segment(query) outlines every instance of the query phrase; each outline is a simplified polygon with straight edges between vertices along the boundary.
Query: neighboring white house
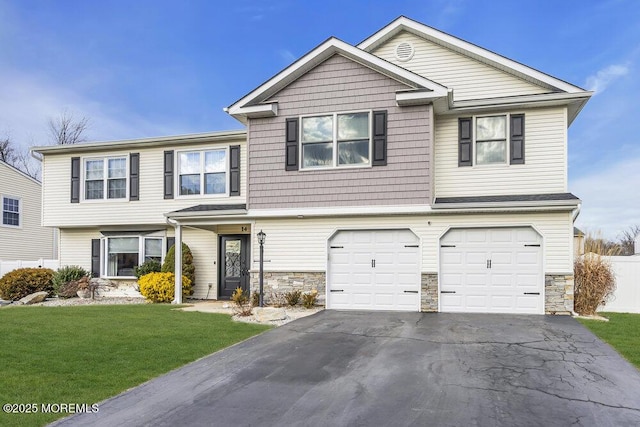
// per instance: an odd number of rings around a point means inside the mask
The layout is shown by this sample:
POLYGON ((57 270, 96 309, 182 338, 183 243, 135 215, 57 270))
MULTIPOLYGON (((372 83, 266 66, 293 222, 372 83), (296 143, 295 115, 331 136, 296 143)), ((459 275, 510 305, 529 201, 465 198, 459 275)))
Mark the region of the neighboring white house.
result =
POLYGON ((355 47, 332 37, 225 109, 248 130, 34 148, 43 157, 44 225, 60 228, 60 264, 81 264, 100 277, 131 284, 133 268, 148 259, 162 260, 174 240, 190 245, 196 265, 195 298, 226 299, 238 285, 255 293, 258 282, 258 232, 266 232, 264 278, 267 293, 317 289, 328 309, 517 313, 570 313, 573 309, 573 223, 581 201, 568 191, 567 130, 593 93, 405 17, 400 17, 355 47))
POLYGON ((42 226, 42 186, 40 182, 8 164, 0 160, 0 201, 2 212, 2 218, 0 224, 0 261, 11 261, 15 260, 34 261, 41 259, 56 259, 56 232, 54 228, 42 226))

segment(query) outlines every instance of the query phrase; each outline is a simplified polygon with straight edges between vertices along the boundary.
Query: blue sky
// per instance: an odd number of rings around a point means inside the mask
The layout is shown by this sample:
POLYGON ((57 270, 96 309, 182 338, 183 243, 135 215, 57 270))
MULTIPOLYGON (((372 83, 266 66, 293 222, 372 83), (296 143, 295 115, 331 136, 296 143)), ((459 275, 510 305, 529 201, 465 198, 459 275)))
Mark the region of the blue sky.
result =
POLYGON ((615 238, 619 232, 640 221, 640 130, 640 0, 587 1, 475 1, 471 0, 303 1, 288 0, 215 2, 211 1, 115 0, 95 1, 73 0, 0 0, 0 137, 6 135, 26 146, 47 144, 47 121, 64 110, 92 120, 88 135, 91 140, 111 140, 242 128, 240 124, 221 110, 332 35, 356 45, 401 14, 585 88, 597 91, 569 131, 569 189, 583 200, 583 210, 576 224, 588 231, 601 230, 606 237, 615 238))

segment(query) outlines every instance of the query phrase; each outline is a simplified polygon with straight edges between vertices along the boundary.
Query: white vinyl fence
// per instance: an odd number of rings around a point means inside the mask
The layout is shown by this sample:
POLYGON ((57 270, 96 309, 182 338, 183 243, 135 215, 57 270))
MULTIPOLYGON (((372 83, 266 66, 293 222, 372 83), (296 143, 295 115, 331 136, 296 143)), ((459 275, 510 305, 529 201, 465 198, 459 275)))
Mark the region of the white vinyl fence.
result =
POLYGON ((605 305, 600 307, 599 311, 635 313, 640 313, 640 255, 634 255, 632 256, 621 256, 609 257, 610 262, 616 276, 616 291, 610 301, 605 305))
POLYGON ((23 268, 36 268, 40 267, 45 268, 49 268, 53 270, 57 270, 60 266, 59 260, 52 260, 40 259, 35 261, 7 260, 0 260, 0 277, 4 276, 7 273, 16 269, 23 268))

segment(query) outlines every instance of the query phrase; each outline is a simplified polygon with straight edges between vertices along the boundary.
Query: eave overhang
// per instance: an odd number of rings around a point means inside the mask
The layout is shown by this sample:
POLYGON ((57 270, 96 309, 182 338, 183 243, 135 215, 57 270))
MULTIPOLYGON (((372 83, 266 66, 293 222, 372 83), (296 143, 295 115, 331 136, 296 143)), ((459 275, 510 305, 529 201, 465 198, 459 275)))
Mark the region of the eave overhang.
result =
POLYGON ((468 113, 498 111, 517 108, 534 108, 556 106, 567 106, 568 110, 568 125, 570 125, 588 101, 593 94, 593 92, 584 91, 579 93, 554 93, 504 97, 486 99, 453 101, 451 97, 447 105, 434 103, 436 114, 444 115, 453 114, 463 114, 468 113))
POLYGON ((195 134, 180 135, 160 137, 112 141, 94 142, 66 145, 38 146, 31 148, 32 152, 44 155, 49 154, 95 152, 99 151, 124 149, 129 150, 137 148, 146 148, 173 145, 171 146, 196 144, 201 143, 235 141, 239 141, 246 140, 246 130, 234 130, 232 131, 225 131, 195 134))
POLYGON ((490 210, 540 208, 555 210, 560 210, 564 209, 571 210, 577 208, 581 203, 580 199, 570 193, 554 193, 552 194, 514 195, 490 196, 458 197, 436 197, 432 206, 433 211, 490 210))

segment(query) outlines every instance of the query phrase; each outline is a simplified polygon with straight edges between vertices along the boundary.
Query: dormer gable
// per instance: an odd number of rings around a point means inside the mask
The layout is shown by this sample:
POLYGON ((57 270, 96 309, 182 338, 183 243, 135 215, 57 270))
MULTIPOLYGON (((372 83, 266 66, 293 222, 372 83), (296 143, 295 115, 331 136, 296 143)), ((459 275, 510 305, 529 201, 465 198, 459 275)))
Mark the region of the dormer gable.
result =
POLYGON ((406 90, 399 90, 396 95, 396 102, 400 105, 414 105, 430 103, 438 100, 445 103, 448 95, 448 88, 436 82, 418 75, 409 70, 391 63, 369 53, 348 44, 336 38, 332 37, 327 40, 254 90, 224 110, 245 124, 248 118, 271 117, 278 115, 278 109, 277 100, 271 98, 277 93, 322 63, 336 55, 349 59, 401 83, 406 86, 406 90))

